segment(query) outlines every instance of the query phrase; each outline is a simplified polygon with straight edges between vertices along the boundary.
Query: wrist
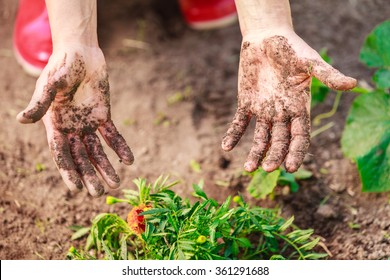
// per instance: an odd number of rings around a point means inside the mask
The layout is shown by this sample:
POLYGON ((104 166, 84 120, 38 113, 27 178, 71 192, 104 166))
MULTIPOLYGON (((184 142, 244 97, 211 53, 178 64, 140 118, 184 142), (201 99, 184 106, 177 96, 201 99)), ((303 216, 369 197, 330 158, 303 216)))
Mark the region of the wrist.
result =
POLYGON ((289 0, 235 0, 237 9, 241 32, 244 37, 250 34, 255 34, 268 33, 271 31, 277 32, 278 31, 284 31, 293 30, 289 0))
POLYGON ((98 47, 97 30, 97 23, 96 0, 85 0, 81 1, 77 0, 46 0, 46 3, 48 11, 53 43, 53 49, 56 49, 64 45, 84 45, 90 47, 98 47))
POLYGON ((291 37, 292 35, 296 35, 294 31, 291 27, 272 27, 274 28, 262 29, 252 29, 245 32, 244 33, 242 37, 243 41, 245 41, 260 42, 266 38, 268 38, 274 36, 278 36, 291 37))
POLYGON ((98 36, 94 36, 84 29, 83 31, 77 32, 67 32, 57 36, 53 36, 52 40, 53 42, 53 50, 59 49, 65 46, 80 46, 94 48, 99 48, 97 37, 98 36))

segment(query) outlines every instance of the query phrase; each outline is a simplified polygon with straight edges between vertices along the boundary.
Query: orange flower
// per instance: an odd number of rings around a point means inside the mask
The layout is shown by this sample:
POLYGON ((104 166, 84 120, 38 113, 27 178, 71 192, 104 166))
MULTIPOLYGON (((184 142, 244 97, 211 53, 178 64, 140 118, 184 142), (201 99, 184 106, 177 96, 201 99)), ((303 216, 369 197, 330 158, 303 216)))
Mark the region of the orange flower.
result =
POLYGON ((140 204, 132 209, 128 214, 127 218, 127 222, 130 228, 135 234, 140 235, 144 232, 145 232, 145 227, 146 227, 145 223, 145 219, 143 215, 139 215, 144 212, 151 209, 151 207, 144 204, 140 204))

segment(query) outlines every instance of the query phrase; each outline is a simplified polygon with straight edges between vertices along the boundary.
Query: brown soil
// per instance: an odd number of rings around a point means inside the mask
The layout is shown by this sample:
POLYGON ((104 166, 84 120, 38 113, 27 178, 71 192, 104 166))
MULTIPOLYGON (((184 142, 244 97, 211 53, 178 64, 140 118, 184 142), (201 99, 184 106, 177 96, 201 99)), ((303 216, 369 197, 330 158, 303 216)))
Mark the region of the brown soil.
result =
MULTIPOLYGON (((220 30, 199 32, 191 30, 183 23, 176 1, 128 1, 99 1, 99 30, 100 42, 108 63, 111 87, 113 120, 135 153, 135 164, 129 167, 120 164, 113 152, 106 149, 122 180, 122 188, 134 187, 131 181, 138 176, 153 180, 161 174, 170 174, 173 179, 179 178, 183 183, 175 189, 180 195, 190 196, 190 184, 205 178, 207 193, 221 201, 228 195, 242 192, 247 195, 245 188, 247 178, 238 177, 252 142, 253 124, 237 147, 231 153, 224 153, 220 146, 222 137, 235 111, 236 105, 237 72, 241 38, 237 24, 220 30), (169 106, 166 99, 177 92, 190 93, 184 101, 169 106), (126 38, 147 42, 141 49, 130 47, 126 38), (191 159, 201 163, 202 173, 196 173, 188 166, 191 159), (214 183, 218 180, 230 181, 229 187, 221 187, 214 183)), ((87 226, 96 214, 106 211, 116 211, 125 217, 128 208, 105 206, 105 197, 93 199, 84 191, 76 195, 70 194, 61 179, 50 156, 42 123, 23 125, 16 122, 15 116, 28 102, 34 89, 35 79, 27 76, 16 62, 12 52, 12 33, 17 1, 0 0, 0 79, 2 127, 0 131, 0 259, 63 259, 71 243, 71 225, 87 226), (36 171, 36 164, 44 164, 46 168, 40 172, 36 171)), ((277 195, 274 201, 258 201, 250 199, 253 204, 278 205, 286 216, 295 214, 297 226, 314 228, 316 233, 324 238, 324 243, 332 254, 331 259, 386 259, 390 257, 390 207, 388 194, 361 194, 359 178, 355 166, 342 157, 339 141, 348 109, 354 94, 348 93, 343 96, 341 107, 332 119, 337 125, 311 140, 310 155, 305 159, 304 166, 315 174, 312 179, 302 182, 297 194, 277 195)), ((298 34, 317 50, 326 47, 333 58, 335 66, 345 73, 361 80, 369 81, 371 72, 358 62, 358 53, 365 37, 373 27, 390 16, 390 7, 387 0, 338 0, 318 1, 291 1, 295 27, 298 34)), ((334 95, 313 110, 312 116, 330 110, 334 95)), ((118 190, 109 194, 120 195, 122 191, 118 190)))

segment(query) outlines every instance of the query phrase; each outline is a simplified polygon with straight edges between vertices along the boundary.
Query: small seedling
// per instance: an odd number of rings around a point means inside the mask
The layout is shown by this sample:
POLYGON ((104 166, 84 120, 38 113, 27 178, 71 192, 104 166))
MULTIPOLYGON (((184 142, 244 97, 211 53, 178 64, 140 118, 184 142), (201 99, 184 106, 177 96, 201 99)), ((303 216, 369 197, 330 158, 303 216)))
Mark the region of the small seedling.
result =
POLYGON ((157 126, 162 125, 165 127, 169 126, 170 122, 169 118, 168 117, 165 113, 161 112, 158 112, 156 118, 154 120, 153 124, 157 126))
POLYGON ((127 126, 132 126, 136 124, 138 122, 134 119, 128 118, 129 119, 125 119, 123 122, 124 125, 127 126))
POLYGON ((184 90, 185 91, 180 92, 180 91, 175 93, 167 98, 167 103, 170 107, 171 106, 175 104, 186 100, 191 96, 192 92, 192 88, 191 86, 187 86, 184 90))
POLYGON ((298 185, 297 180, 302 180, 307 179, 312 177, 312 172, 302 169, 301 169, 294 173, 287 173, 284 169, 280 168, 270 173, 266 172, 260 167, 255 172, 251 173, 252 179, 247 188, 249 193, 255 198, 259 198, 264 199, 268 195, 272 195, 276 186, 283 186, 288 185, 291 192, 297 192, 299 188, 299 183, 298 185))
POLYGON ((357 229, 356 230, 361 228, 361 225, 357 223, 349 222, 348 224, 349 228, 353 229, 357 229))
POLYGON ((35 166, 35 169, 37 172, 41 172, 45 170, 46 168, 45 164, 41 163, 37 163, 35 166))
POLYGON ((191 170, 196 173, 201 173, 202 171, 200 163, 194 160, 191 160, 189 164, 190 164, 191 170))

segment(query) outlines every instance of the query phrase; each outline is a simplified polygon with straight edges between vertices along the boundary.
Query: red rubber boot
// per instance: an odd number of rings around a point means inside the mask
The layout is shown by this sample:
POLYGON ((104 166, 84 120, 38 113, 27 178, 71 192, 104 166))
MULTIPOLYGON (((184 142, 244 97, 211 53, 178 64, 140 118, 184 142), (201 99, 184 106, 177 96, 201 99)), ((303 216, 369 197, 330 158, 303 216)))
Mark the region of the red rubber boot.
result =
POLYGON ((45 67, 52 52, 52 40, 48 16, 44 0, 20 0, 14 29, 13 40, 14 50, 16 58, 19 63, 28 74, 35 76, 39 76, 43 69, 45 67))
POLYGON ((234 0, 179 0, 180 7, 185 20, 189 26, 195 29, 209 29, 220 28, 229 25, 233 23, 237 20, 237 14, 235 5, 234 0))

